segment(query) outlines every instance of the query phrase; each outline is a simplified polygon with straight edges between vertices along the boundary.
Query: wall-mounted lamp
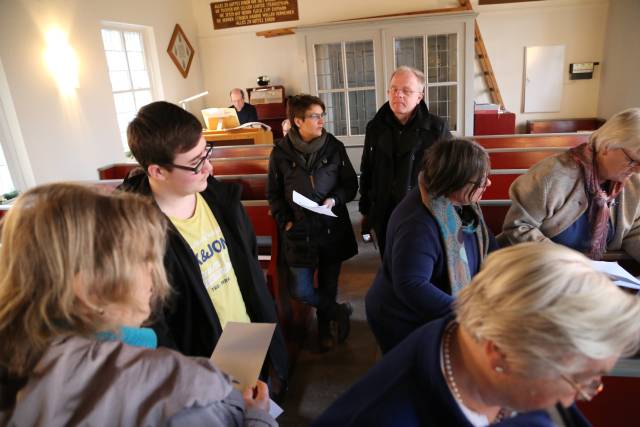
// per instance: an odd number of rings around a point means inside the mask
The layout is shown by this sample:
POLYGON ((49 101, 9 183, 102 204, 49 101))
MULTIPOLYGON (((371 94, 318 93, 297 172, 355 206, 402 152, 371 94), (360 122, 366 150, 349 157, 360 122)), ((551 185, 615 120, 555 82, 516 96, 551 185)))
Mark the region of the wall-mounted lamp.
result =
POLYGON ((205 91, 187 98, 179 101, 178 102, 182 108, 186 110, 186 103, 202 97, 208 95, 208 91, 205 91))
POLYGON ((571 63, 569 68, 570 76, 570 80, 585 79, 591 79, 596 65, 599 65, 599 62, 589 62, 585 63, 571 63))
POLYGON ((47 45, 44 55, 44 59, 48 69, 56 81, 61 92, 69 94, 79 87, 78 70, 78 62, 77 57, 73 49, 68 43, 67 36, 62 30, 55 28, 48 31, 45 36, 47 45))

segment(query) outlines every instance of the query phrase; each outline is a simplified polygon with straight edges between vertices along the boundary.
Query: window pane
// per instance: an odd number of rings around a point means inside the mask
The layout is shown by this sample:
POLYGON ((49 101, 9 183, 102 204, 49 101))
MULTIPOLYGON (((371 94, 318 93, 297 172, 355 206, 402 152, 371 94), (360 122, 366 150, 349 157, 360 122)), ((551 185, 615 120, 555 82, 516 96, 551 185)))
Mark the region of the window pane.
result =
POLYGON ((145 70, 146 68, 144 56, 141 52, 127 52, 128 61, 130 70, 145 70))
POLYGON ((321 93, 320 97, 323 101, 325 103, 326 111, 325 127, 327 131, 337 136, 342 136, 347 135, 346 110, 345 105, 345 98, 344 93, 321 93))
POLYGON ((150 103, 152 102, 152 98, 151 91, 147 90, 143 91, 137 91, 134 93, 135 101, 136 111, 138 110, 145 105, 150 103))
POLYGON ((361 41, 359 42, 345 43, 345 49, 348 83, 348 87, 366 87, 375 85, 374 64, 373 41, 361 41))
POLYGON ((131 84, 128 71, 117 71, 115 72, 109 72, 113 91, 118 91, 127 90, 131 89, 131 84))
POLYGON ((133 112, 127 113, 117 114, 118 124, 120 130, 121 136, 122 134, 126 135, 126 131, 129 123, 135 118, 135 111, 133 112))
POLYGON ((315 45, 316 61, 316 72, 319 90, 334 89, 344 88, 344 80, 342 66, 341 47, 340 43, 333 44, 315 45))
POLYGON ((124 71, 128 69, 128 67, 125 52, 107 51, 106 54, 107 62, 109 71, 124 71))
POLYGON ((424 72, 424 37, 420 36, 419 37, 401 38, 395 40, 395 53, 396 67, 403 66, 410 66, 424 72))
POLYGON ((366 90, 362 91, 354 91, 349 93, 349 103, 350 121, 351 135, 364 135, 366 130, 367 123, 372 119, 376 112, 375 90, 366 90))
POLYGON ((121 36, 119 31, 114 30, 102 29, 101 32, 104 46, 105 50, 123 51, 121 36))
POLYGON ((6 161, 1 146, 0 149, 0 196, 7 193, 15 191, 15 187, 11 178, 7 163, 6 161))
POLYGON ((134 97, 132 92, 122 93, 114 94, 114 98, 116 109, 117 114, 131 113, 135 113, 137 111, 136 106, 134 101, 134 97))
POLYGON ((428 72, 427 78, 429 83, 446 82, 453 82, 457 81, 457 34, 446 34, 442 35, 434 35, 428 37, 428 72))
POLYGON ((124 35, 126 50, 130 52, 134 51, 137 52, 141 52, 143 51, 141 38, 141 34, 137 32, 124 32, 124 35))
POLYGON ((131 74, 134 89, 137 89, 150 88, 149 79, 147 72, 143 70, 144 71, 132 71, 131 74))
POLYGON ((428 101, 430 112, 447 120, 450 130, 456 130, 457 120, 457 85, 449 85, 445 86, 428 87, 428 101))

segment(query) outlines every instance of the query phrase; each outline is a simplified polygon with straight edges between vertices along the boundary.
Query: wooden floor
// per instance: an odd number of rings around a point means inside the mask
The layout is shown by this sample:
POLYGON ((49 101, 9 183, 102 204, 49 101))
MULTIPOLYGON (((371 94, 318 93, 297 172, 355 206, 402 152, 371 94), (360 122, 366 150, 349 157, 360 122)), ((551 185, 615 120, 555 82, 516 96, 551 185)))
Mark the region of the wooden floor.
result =
MULTIPOLYGON (((316 325, 315 321, 301 352, 290 381, 289 390, 283 407, 284 413, 277 420, 283 427, 307 426, 318 416, 343 392, 364 375, 380 356, 373 336, 367 325, 364 308, 364 297, 373 280, 380 263, 379 255, 372 245, 359 242, 359 254, 343 264, 340 280, 338 302, 349 301, 354 306, 351 334, 346 342, 325 353, 318 353, 316 325)), ((349 206, 352 222, 356 223, 354 229, 359 237, 359 227, 360 215, 357 211, 357 204, 353 202, 349 206)))

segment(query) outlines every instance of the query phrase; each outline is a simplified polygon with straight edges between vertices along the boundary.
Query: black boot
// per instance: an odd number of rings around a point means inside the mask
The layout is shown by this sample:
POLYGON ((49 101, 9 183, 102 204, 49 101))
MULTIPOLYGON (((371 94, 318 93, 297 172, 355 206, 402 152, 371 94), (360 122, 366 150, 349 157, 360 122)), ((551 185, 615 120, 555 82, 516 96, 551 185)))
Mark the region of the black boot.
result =
POLYGON ((317 316, 318 320, 318 338, 319 348, 320 352, 324 352, 328 351, 333 348, 334 344, 334 338, 331 332, 330 322, 328 318, 321 314, 319 312, 317 316))
POLYGON ((338 343, 344 342, 347 338, 350 332, 350 317, 353 311, 351 304, 347 302, 348 303, 342 303, 338 305, 336 312, 335 320, 337 324, 338 343))

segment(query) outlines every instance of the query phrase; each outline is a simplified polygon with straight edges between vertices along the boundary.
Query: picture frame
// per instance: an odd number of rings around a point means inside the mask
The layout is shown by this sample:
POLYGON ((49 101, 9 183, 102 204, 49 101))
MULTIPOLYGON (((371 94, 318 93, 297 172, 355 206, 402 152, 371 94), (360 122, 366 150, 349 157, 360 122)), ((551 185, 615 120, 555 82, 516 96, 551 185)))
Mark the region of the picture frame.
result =
POLYGON ((194 49, 182 29, 179 24, 176 24, 167 50, 170 57, 180 72, 183 78, 187 78, 195 53, 194 49))

